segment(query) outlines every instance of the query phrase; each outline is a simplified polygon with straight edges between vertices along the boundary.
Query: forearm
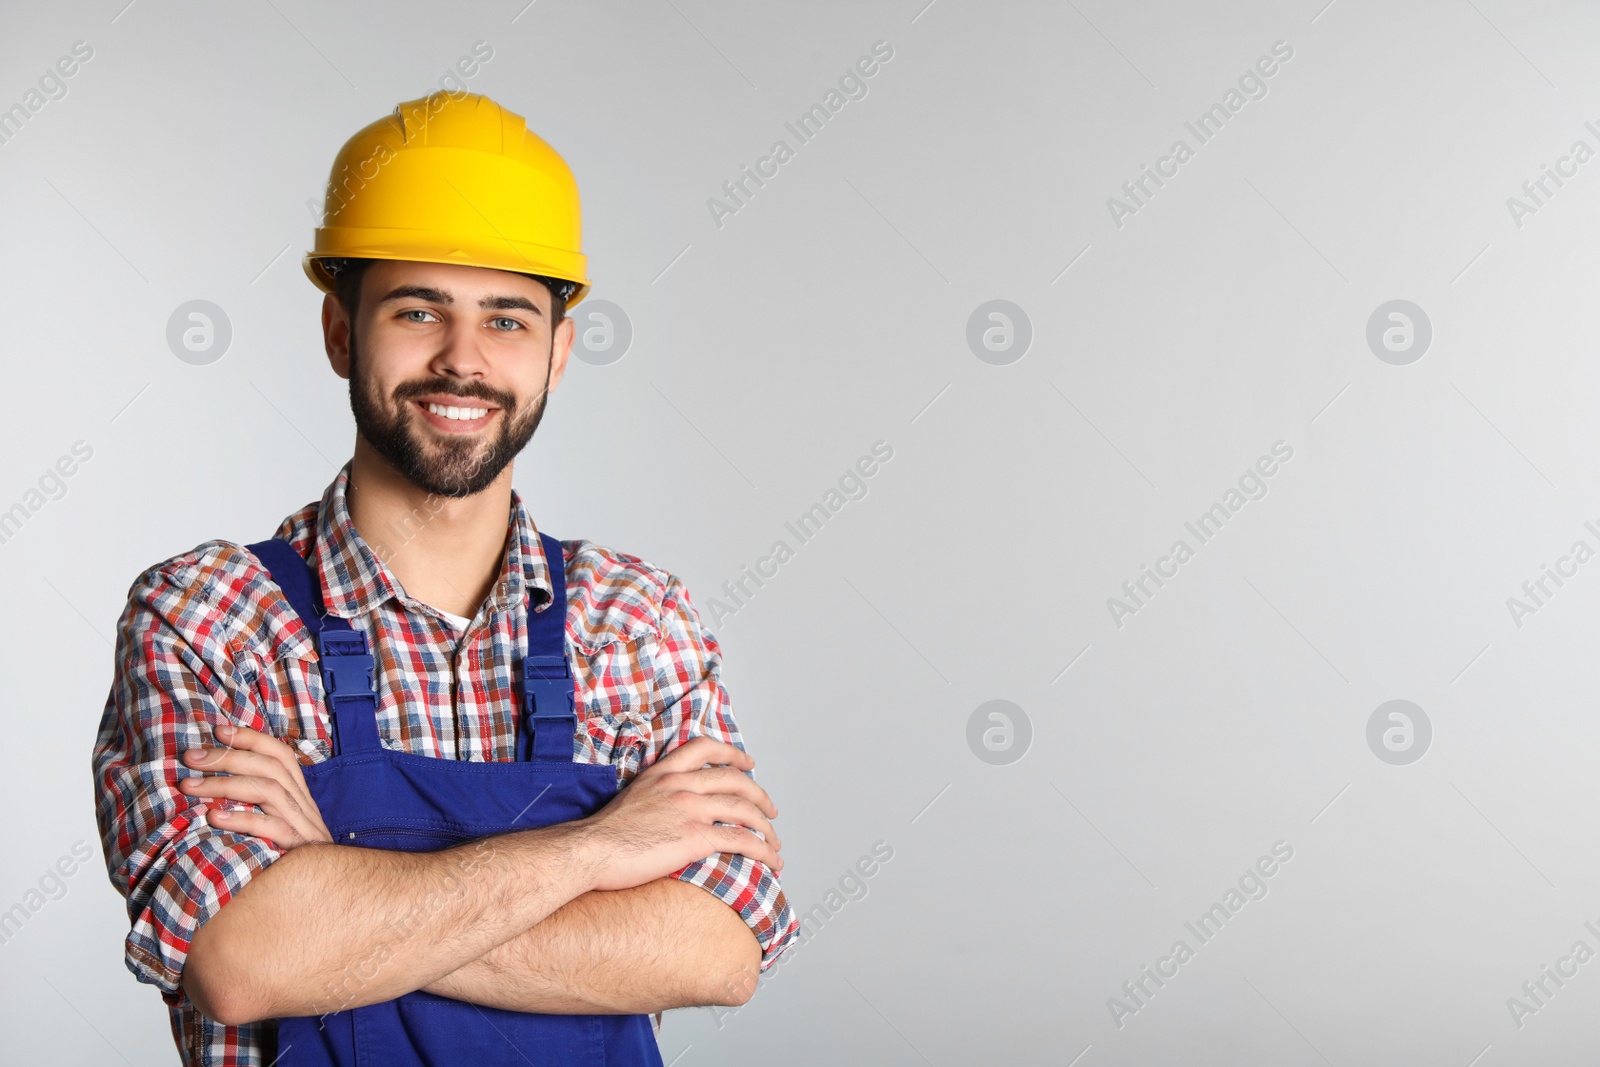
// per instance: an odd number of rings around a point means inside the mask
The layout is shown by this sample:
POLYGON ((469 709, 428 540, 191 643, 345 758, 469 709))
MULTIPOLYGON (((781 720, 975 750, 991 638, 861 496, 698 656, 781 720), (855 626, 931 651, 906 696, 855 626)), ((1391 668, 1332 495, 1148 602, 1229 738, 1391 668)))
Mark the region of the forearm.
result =
POLYGON ((194 935, 184 973, 184 987, 206 1015, 226 1023, 319 1014, 393 999, 447 975, 528 929, 588 889, 588 862, 571 827, 554 827, 499 836, 437 852, 414 853, 316 843, 292 850, 252 879, 194 935))
POLYGON ((648 1013, 684 1006, 743 1004, 753 992, 762 950, 752 931, 733 909, 701 887, 666 877, 629 890, 584 893, 529 929, 425 987, 428 992, 486 1006, 549 1014, 648 1013))

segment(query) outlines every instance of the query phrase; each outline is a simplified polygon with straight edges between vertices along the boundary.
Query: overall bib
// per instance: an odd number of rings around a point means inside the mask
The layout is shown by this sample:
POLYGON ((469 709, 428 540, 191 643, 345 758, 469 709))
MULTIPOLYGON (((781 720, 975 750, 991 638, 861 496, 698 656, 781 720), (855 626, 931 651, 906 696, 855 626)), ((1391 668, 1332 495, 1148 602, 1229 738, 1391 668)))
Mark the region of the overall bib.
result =
MULTIPOLYGON (((381 747, 375 721, 374 657, 366 639, 343 618, 326 614, 318 575, 286 541, 270 540, 249 545, 307 626, 317 649, 336 742, 332 758, 301 769, 335 843, 414 852, 434 851, 474 839, 585 818, 602 807, 618 790, 614 766, 574 762, 574 682, 565 651, 565 585, 560 542, 540 533, 554 594, 543 612, 529 606, 515 762, 471 761, 428 757, 381 747)), ((280 1019, 276 1067, 493 1067, 497 1065, 660 1067, 662 1061, 647 1015, 546 1015, 485 1007, 416 990, 395 999, 314 1017, 280 1019)), ((386 959, 406 953, 407 940, 429 937, 431 917, 424 907, 386 946, 347 969, 340 995, 355 995, 386 959)), ((462 880, 470 887, 471 865, 479 854, 464 851, 462 880)))

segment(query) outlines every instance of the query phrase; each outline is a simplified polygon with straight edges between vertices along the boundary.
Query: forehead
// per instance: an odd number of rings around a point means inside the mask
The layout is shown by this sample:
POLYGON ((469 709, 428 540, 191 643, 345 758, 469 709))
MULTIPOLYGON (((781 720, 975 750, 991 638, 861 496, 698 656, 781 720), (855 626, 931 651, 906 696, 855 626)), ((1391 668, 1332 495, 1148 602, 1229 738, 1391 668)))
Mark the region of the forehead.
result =
POLYGON ((455 305, 477 306, 481 299, 498 296, 522 296, 530 300, 548 317, 552 295, 544 284, 525 275, 497 269, 438 263, 379 260, 372 263, 362 280, 363 302, 401 286, 418 286, 435 289, 453 298, 455 305))

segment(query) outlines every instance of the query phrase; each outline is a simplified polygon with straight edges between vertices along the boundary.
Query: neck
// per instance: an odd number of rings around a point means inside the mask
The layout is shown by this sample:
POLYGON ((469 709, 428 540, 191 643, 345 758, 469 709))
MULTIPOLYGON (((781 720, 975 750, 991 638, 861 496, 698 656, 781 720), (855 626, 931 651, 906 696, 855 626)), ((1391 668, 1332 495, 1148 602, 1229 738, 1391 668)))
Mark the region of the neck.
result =
POLYGON ((347 505, 356 530, 397 579, 407 595, 446 612, 472 618, 499 578, 508 544, 513 466, 508 464, 491 485, 469 497, 451 498, 428 492, 407 481, 358 435, 346 492, 347 505))

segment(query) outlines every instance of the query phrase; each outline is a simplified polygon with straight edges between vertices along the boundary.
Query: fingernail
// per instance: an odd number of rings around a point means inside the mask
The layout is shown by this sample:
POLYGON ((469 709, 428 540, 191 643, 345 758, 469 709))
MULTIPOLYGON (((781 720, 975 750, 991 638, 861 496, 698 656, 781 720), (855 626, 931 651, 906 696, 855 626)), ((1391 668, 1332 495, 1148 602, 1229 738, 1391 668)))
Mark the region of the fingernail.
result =
POLYGON ((230 724, 223 724, 217 727, 216 732, 219 737, 227 738, 233 735, 235 728, 230 724))
POLYGON ((224 819, 228 817, 230 813, 226 810, 222 809, 211 809, 212 814, 217 818, 224 819))

